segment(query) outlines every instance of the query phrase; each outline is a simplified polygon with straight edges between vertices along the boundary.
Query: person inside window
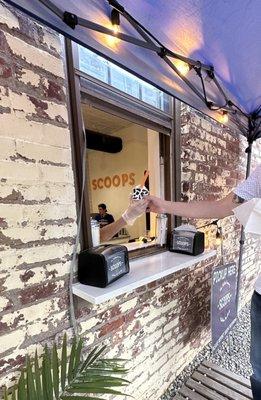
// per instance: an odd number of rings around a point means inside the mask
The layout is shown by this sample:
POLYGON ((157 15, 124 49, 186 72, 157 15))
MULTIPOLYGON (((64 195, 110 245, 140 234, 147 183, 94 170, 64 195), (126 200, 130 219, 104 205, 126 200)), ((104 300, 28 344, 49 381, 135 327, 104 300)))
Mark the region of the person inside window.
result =
POLYGON ((105 226, 114 222, 114 217, 110 214, 107 211, 107 209, 106 204, 102 203, 98 205, 98 208, 99 214, 96 215, 94 219, 100 224, 100 228, 102 228, 105 226))

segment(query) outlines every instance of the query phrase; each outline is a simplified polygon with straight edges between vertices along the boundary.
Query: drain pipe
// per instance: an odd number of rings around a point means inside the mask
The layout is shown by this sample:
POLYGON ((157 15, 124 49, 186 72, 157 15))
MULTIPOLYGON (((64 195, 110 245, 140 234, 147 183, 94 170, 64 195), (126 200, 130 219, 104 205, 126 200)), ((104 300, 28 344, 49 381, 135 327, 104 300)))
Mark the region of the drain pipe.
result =
MULTIPOLYGON (((237 314, 239 310, 240 288, 241 290, 242 265, 243 256, 245 239, 244 229, 242 225, 241 230, 240 238, 239 242, 240 244, 239 255, 238 268, 237 287, 236 302, 237 310, 237 314)), ((246 173, 246 177, 247 179, 250 173, 251 162, 252 152, 252 142, 249 138, 248 141, 248 146, 246 150, 245 151, 247 154, 247 164, 246 173)), ((250 132, 251 134, 251 126, 249 122, 249 137, 251 137, 250 132)))

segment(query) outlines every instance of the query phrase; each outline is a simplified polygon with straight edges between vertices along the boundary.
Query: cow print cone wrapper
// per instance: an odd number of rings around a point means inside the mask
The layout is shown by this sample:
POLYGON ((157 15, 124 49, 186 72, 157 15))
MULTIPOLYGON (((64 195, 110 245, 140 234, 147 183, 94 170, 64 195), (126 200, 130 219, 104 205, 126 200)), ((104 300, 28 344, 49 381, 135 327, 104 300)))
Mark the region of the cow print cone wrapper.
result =
POLYGON ((149 190, 144 186, 139 185, 133 188, 132 197, 131 195, 132 200, 142 200, 145 196, 149 195, 149 190))

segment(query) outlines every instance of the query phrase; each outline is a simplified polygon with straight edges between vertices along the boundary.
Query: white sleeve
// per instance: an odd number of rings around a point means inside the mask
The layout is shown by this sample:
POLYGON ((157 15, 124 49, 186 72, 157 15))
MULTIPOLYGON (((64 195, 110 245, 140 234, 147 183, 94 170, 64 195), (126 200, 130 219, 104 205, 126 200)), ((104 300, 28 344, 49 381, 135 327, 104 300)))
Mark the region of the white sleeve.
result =
POLYGON ((261 163, 250 175, 247 179, 239 184, 233 191, 234 193, 240 197, 245 200, 250 200, 253 198, 261 198, 261 163))

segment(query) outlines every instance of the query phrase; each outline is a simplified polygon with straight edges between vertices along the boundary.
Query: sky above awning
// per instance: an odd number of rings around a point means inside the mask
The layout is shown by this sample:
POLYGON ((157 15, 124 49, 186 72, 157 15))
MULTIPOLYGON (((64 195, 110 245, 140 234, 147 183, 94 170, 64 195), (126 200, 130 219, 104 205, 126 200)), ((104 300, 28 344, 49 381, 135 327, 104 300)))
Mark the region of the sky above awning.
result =
MULTIPOLYGON (((205 64, 214 66, 216 76, 229 98, 247 114, 254 112, 261 105, 261 0, 255 0, 151 0, 119 0, 120 4, 125 8, 127 12, 151 32, 167 48, 184 56, 200 61, 205 64)), ((68 26, 56 15, 38 0, 10 0, 6 2, 17 6, 22 10, 66 36, 87 47, 105 56, 116 63, 199 110, 220 121, 220 114, 209 110, 201 99, 197 97, 185 83, 175 73, 155 52, 118 39, 112 40, 106 35, 78 25, 73 29, 68 26)), ((107 0, 52 0, 48 1, 59 7, 63 12, 68 11, 80 17, 111 29, 110 13, 112 9, 107 0)), ((217 88, 202 75, 206 85, 208 98, 221 106, 225 103, 217 88)), ((120 31, 137 38, 142 39, 132 26, 122 16, 120 31)), ((201 83, 195 71, 191 70, 187 75, 188 79, 201 89, 201 83)))

